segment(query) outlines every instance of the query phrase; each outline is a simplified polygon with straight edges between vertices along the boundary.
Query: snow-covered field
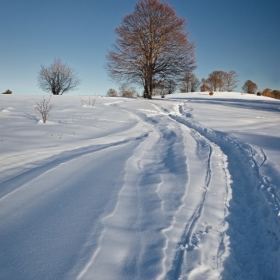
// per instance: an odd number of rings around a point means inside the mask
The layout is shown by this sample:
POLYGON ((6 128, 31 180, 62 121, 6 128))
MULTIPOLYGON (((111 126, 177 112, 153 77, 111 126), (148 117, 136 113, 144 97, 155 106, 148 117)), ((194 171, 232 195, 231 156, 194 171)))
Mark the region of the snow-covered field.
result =
POLYGON ((51 100, 55 106, 47 123, 43 124, 34 108, 35 103, 41 100, 43 96, 0 95, 0 279, 165 279, 280 279, 280 129, 280 101, 241 93, 216 93, 211 97, 204 93, 172 94, 164 99, 150 100, 97 97, 94 107, 83 107, 79 96, 53 96, 51 100))

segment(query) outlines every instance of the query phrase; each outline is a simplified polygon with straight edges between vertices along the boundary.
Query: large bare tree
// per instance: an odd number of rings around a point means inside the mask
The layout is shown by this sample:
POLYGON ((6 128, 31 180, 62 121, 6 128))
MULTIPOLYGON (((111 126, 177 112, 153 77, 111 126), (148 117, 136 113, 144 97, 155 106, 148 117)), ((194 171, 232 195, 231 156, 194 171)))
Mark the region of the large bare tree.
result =
POLYGON ((107 68, 110 75, 114 80, 141 84, 144 88, 144 96, 148 98, 152 98, 153 89, 167 80, 180 81, 185 72, 195 69, 195 55, 194 57, 195 44, 189 41, 186 29, 186 21, 178 16, 172 7, 166 3, 161 3, 157 0, 139 0, 133 12, 123 18, 121 25, 115 30, 118 37, 112 49, 108 54, 108 59, 107 68))
POLYGON ((80 80, 77 75, 77 72, 65 64, 59 58, 54 60, 54 62, 48 67, 41 65, 41 68, 38 73, 38 82, 39 86, 43 91, 50 92, 54 95, 61 95, 66 92, 76 89, 79 84, 80 84, 80 80))

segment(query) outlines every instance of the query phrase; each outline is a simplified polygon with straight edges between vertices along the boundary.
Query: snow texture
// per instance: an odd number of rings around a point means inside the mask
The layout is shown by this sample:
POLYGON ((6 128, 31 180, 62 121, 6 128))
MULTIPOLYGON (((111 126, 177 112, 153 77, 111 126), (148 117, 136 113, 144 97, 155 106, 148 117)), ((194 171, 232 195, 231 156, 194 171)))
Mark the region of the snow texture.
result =
POLYGON ((280 113, 280 101, 268 98, 238 93, 215 93, 212 97, 205 93, 170 94, 163 99, 146 100, 138 99, 95 97, 94 106, 82 106, 78 96, 53 96, 50 102, 54 104, 51 116, 44 125, 34 108, 35 103, 41 100, 43 96, 0 95, 0 104, 0 279, 219 279, 280 279, 280 133, 279 129, 280 113))

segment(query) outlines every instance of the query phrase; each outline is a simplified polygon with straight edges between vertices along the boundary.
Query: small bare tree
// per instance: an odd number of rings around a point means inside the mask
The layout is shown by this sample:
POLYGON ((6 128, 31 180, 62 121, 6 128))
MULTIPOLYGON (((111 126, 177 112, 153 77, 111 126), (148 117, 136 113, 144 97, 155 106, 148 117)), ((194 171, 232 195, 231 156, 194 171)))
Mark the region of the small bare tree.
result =
POLYGON ((210 90, 215 91, 219 90, 220 91, 226 91, 231 92, 235 87, 236 89, 238 81, 237 78, 238 76, 235 71, 226 72, 220 70, 216 70, 209 74, 208 78, 206 79, 202 79, 202 83, 201 90, 204 91, 208 91, 210 90))
POLYGON ((114 89, 109 89, 107 92, 106 96, 109 97, 117 97, 118 95, 117 91, 114 89))
POLYGON ((173 80, 170 79, 165 81, 164 82, 166 94, 171 94, 175 92, 177 88, 177 83, 173 80))
POLYGON ((41 65, 41 69, 38 73, 38 82, 39 86, 43 91, 50 92, 54 95, 61 95, 66 92, 76 89, 79 84, 80 84, 80 80, 77 76, 77 72, 65 64, 59 59, 54 59, 54 62, 48 67, 41 65))
POLYGON ((201 83, 200 90, 203 92, 209 91, 211 90, 210 86, 208 82, 208 79, 202 78, 201 83))
POLYGON ((229 72, 225 72, 224 75, 224 81, 225 91, 226 89, 229 93, 230 92, 235 88, 237 87, 238 81, 238 76, 236 72, 235 71, 231 71, 229 72))
POLYGON ((199 87, 200 83, 195 74, 191 72, 187 72, 184 77, 183 81, 180 88, 181 92, 193 92, 197 91, 198 87, 199 87))
POLYGON ((121 84, 119 88, 119 95, 123 97, 135 97, 137 96, 137 92, 135 88, 135 87, 130 86, 126 84, 121 84))
POLYGON ((208 83, 212 91, 218 91, 216 90, 222 91, 224 86, 224 73, 226 72, 220 71, 212 71, 214 72, 210 73, 208 79, 208 83))
POLYGON ((258 88, 258 87, 255 83, 250 80, 247 80, 243 86, 242 88, 244 91, 245 92, 251 94, 255 94, 258 88))
POLYGON ((36 103, 35 108, 41 115, 42 117, 43 123, 46 123, 50 116, 50 112, 54 105, 50 103, 51 97, 50 95, 49 99, 46 99, 44 96, 42 100, 36 103))

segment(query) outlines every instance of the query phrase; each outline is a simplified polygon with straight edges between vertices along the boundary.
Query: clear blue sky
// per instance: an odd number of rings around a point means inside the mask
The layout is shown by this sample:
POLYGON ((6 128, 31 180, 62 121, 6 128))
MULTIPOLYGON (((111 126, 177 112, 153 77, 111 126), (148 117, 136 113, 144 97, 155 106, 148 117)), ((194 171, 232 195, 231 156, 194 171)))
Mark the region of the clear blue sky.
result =
MULTIPOLYGON (((51 64, 54 58, 60 58, 71 67, 78 71, 82 82, 78 90, 72 94, 92 94, 105 95, 109 88, 118 89, 118 85, 110 81, 104 68, 106 61, 106 53, 110 49, 116 38, 114 30, 121 22, 123 15, 133 12, 137 0, 0 0, 0 93, 10 88, 14 93, 25 94, 34 94, 43 93, 37 86, 37 74, 41 64, 47 66, 51 64)), ((180 16, 187 19, 190 38, 195 41, 197 46, 196 50, 197 66, 195 73, 200 79, 207 76, 212 70, 236 71, 239 76, 239 91, 246 80, 250 79, 258 85, 260 90, 268 87, 272 89, 280 89, 280 0, 169 0, 168 2, 180 16)))

